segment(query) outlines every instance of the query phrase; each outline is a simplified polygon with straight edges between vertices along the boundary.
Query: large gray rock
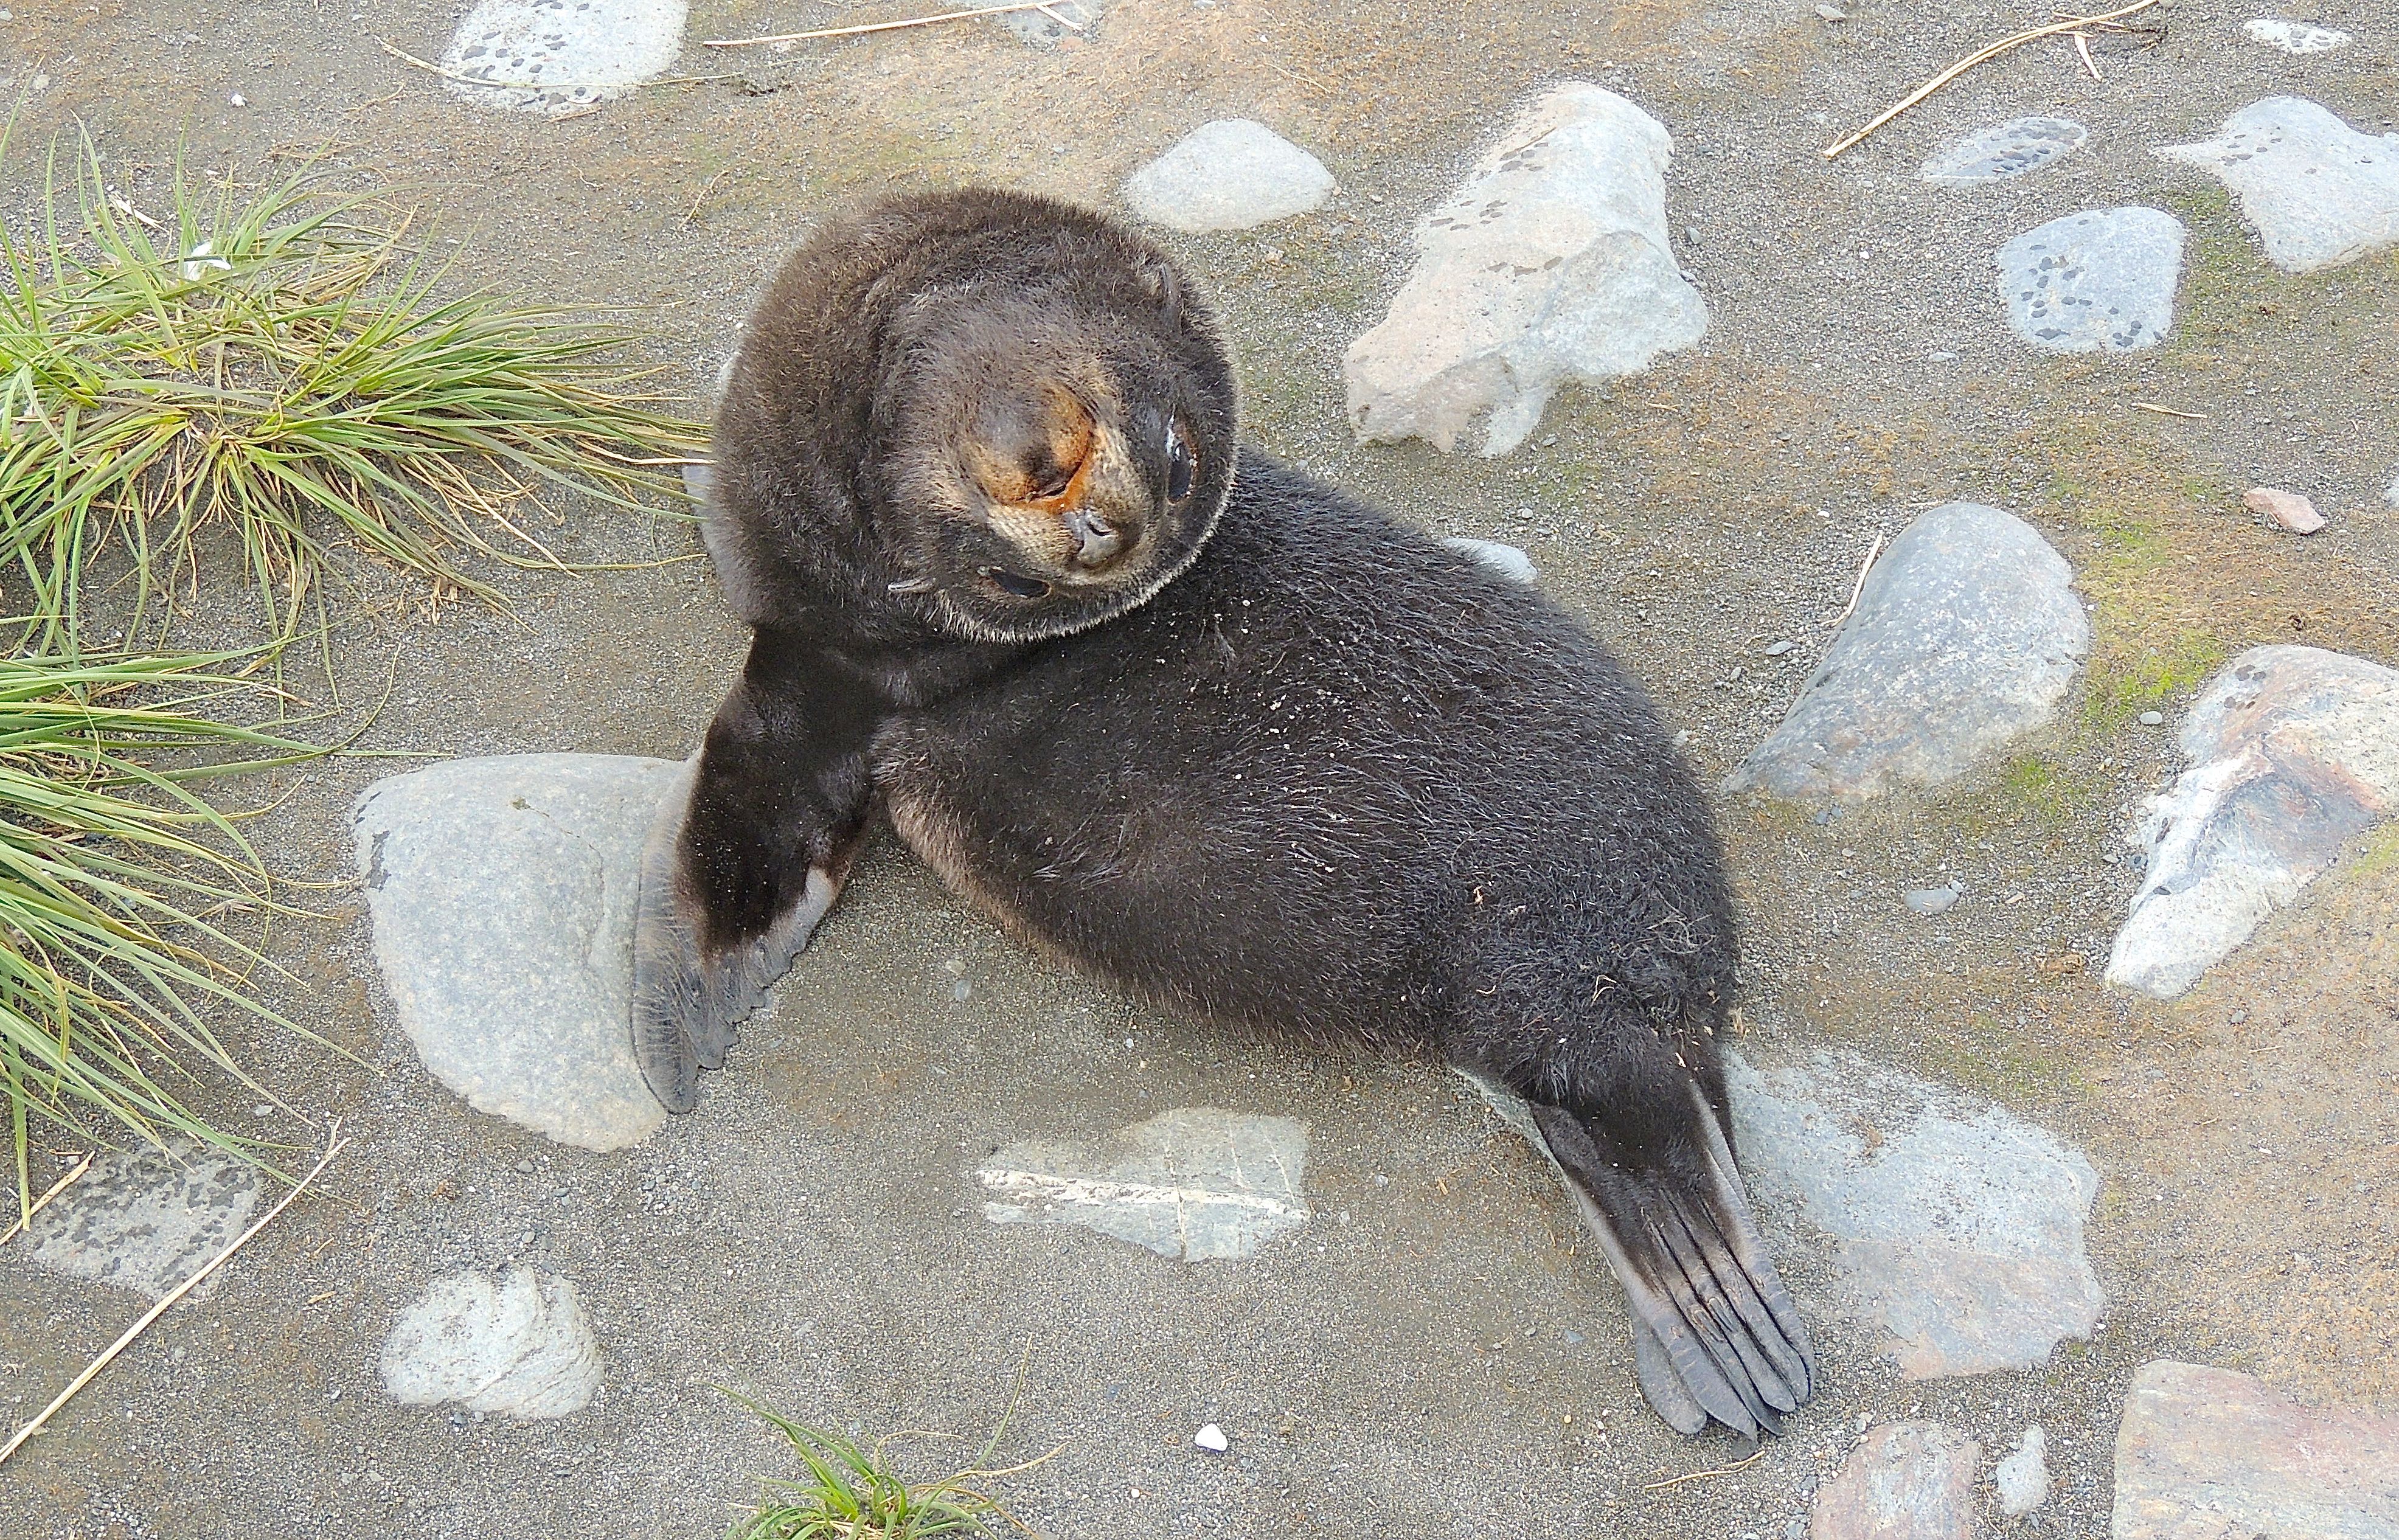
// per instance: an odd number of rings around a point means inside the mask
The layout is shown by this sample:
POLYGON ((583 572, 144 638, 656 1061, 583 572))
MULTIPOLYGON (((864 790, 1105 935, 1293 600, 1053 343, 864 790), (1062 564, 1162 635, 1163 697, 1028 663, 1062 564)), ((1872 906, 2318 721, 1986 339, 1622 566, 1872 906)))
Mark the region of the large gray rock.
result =
POLYGON ((1727 778, 1727 790, 1758 790, 1791 798, 1863 800, 1903 786, 1936 787, 2049 722, 2088 648, 2090 630, 2067 563, 2031 526, 1996 508, 1956 502, 1929 511, 1907 527, 1871 568, 1856 605, 1781 725, 1727 778))
POLYGON ((1187 233, 1245 229, 1319 209, 1332 194, 1335 180, 1318 158, 1254 121, 1225 118, 1204 124, 1128 179, 1124 191, 1129 205, 1145 220, 1187 233))
POLYGON ((377 959, 401 1023, 429 1071, 480 1111, 512 1120, 564 1142, 604 1152, 638 1141, 665 1118, 632 1058, 630 1034, 630 950, 640 850, 654 813, 664 798, 684 794, 684 766, 672 761, 574 754, 539 754, 459 760, 375 783, 359 800, 355 813, 358 861, 364 875, 377 959))
POLYGON ((1146 1248, 1164 1257, 1192 1261, 1245 1258, 1276 1236, 1306 1225, 1311 1215, 1301 1187, 1308 1140, 1305 1125, 1288 1117, 1246 1115, 1209 1106, 1172 1110, 1105 1137, 1091 1146, 1033 1141, 999 1150, 976 1173, 988 1194, 983 1214, 995 1223, 1073 1223, 1146 1248))
POLYGON ((1973 1533, 1972 1483, 1981 1448, 1936 1423, 1921 1420, 1891 1424, 1873 1430, 1863 1439, 1830 1482, 1818 1489, 1809 1526, 1810 1540, 1972 1540, 1973 1533))
POLYGON ((2160 1359, 2142 1367, 2131 1385, 2117 1439, 2111 1540, 2389 1540, 2399 1533, 2399 1418, 2305 1408, 2244 1374, 2160 1359))
POLYGON ((1999 287, 2012 328, 2026 341, 2044 350, 2067 353, 2135 351, 2158 344, 2171 328, 2186 230, 2175 217, 2154 209, 2128 207, 2080 212, 2045 223, 2009 241, 1998 253, 1999 287))
POLYGON ((672 67, 680 55, 686 11, 684 0, 481 0, 459 22, 441 61, 449 90, 480 105, 557 115, 623 96, 672 67))
POLYGON ((555 1418, 579 1411, 595 1397, 602 1381, 598 1344, 571 1281, 514 1265, 495 1274, 470 1270, 438 1279, 400 1315, 387 1337, 381 1357, 381 1377, 387 1394, 403 1404, 457 1403, 471 1411, 528 1419, 555 1418))
POLYGON ((2086 142, 2089 131, 2082 124, 2048 115, 2014 119, 1981 129, 1945 147, 1925 163, 1918 173, 1923 181, 1944 186, 1966 186, 2015 177, 2076 151, 2086 142))
POLYGON ((1705 303, 1680 273, 1666 228, 1664 174, 1673 142, 1663 126, 1626 99, 1593 85, 1571 81, 1546 93, 1511 124, 1452 197, 1416 225, 1416 263, 1382 322, 1352 342, 1343 359, 1349 412, 1360 439, 1376 443, 1420 437, 1444 452, 1465 448, 1496 457, 1522 443, 1560 385, 1637 373, 1659 353, 1691 345, 1707 329, 1705 303))
POLYGON ((2257 229, 2267 259, 2288 273, 2306 273, 2350 263, 2399 244, 2399 134, 2365 136, 2314 101, 2294 97, 2266 98, 2232 115, 2214 140, 2155 149, 2159 157, 2207 169, 2240 196, 2243 211, 2257 229))
POLYGON ((2272 645, 2242 654, 2211 682, 2181 724, 2178 746, 2190 763, 2169 790, 2147 801, 2137 837, 2148 851, 2148 870, 2112 949, 2106 979, 2164 1000, 2179 996, 2331 863, 2347 842, 2399 805, 2399 670, 2317 648, 2272 645))
MULTIPOLYGON (((35 1216, 22 1244, 35 1264, 54 1274, 126 1288, 157 1301, 166 1295, 246 1230, 260 1202, 262 1176, 255 1168, 226 1154, 178 1139, 166 1151, 151 1147, 102 1154, 87 1172, 35 1216)), ((198 1287, 201 1295, 217 1288, 222 1271, 198 1287)))
POLYGON ((1852 1055, 1819 1053, 1789 1066, 1759 1071, 1734 1054, 1727 1058, 1738 1154, 1760 1211, 1793 1218, 1830 1237, 1856 1314, 1888 1331, 1886 1350, 1909 1378, 1943 1377, 2034 1366, 2062 1339, 2089 1335, 2104 1300, 2083 1248, 2083 1224, 2099 1190, 2098 1174, 2081 1153, 2006 1112, 1852 1055))

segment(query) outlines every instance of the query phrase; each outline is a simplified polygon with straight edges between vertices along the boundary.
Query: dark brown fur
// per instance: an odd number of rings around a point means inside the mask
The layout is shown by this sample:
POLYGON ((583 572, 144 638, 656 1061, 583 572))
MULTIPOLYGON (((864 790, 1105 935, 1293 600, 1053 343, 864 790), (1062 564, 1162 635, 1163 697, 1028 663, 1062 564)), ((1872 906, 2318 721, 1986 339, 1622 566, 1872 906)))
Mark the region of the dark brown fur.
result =
POLYGON ((661 825, 644 890, 635 1036, 653 1086, 678 1110, 815 920, 878 799, 945 881, 1061 957, 1191 1015, 1325 1041, 1425 1047, 1525 1105, 1529 1132, 1555 1161, 1633 1301, 1643 1385, 1675 1425, 1768 1429, 1813 1390, 1805 1329, 1761 1251, 1732 1163, 1716 1033, 1728 1016, 1737 952, 1729 896, 1708 809, 1645 694, 1574 620, 1536 594, 1254 451, 1235 451, 1231 375, 1213 322, 1159 253, 1088 213, 1011 195, 970 192, 903 202, 829 232, 788 268, 750 323, 722 413, 711 547, 757 635, 743 680, 710 731, 689 806, 661 825), (993 421, 1054 425, 1057 388, 1092 416, 1090 486, 1141 543, 1087 573, 1005 533, 1026 488, 1055 488, 1080 429, 993 433, 993 421), (1195 453, 1184 498, 1171 453, 1178 431, 1195 453))

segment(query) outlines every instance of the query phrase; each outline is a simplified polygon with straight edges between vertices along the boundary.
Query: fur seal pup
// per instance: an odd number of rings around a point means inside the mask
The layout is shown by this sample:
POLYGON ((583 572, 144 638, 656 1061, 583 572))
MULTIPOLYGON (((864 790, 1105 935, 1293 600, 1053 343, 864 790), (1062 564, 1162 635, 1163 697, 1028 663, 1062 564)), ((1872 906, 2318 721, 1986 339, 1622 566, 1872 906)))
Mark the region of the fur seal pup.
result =
POLYGON ((1090 211, 984 189, 907 198, 825 226, 783 267, 747 322, 718 409, 706 541, 726 592, 755 635, 741 678, 708 729, 687 800, 663 812, 644 857, 632 1034, 648 1084, 678 1112, 830 905, 877 809, 950 886, 1045 952, 1175 1010, 1323 1042, 1421 1047, 1518 1100, 1632 1300, 1638 1375, 1654 1408, 1685 1433, 1715 1420, 1754 1438, 1813 1392, 1808 1333, 1762 1249, 1734 1163, 1716 1034, 1730 1008, 1737 948, 1729 895, 1709 809, 1645 694, 1576 622, 1536 592, 1237 441, 1230 354, 1210 309, 1160 250, 1090 211))

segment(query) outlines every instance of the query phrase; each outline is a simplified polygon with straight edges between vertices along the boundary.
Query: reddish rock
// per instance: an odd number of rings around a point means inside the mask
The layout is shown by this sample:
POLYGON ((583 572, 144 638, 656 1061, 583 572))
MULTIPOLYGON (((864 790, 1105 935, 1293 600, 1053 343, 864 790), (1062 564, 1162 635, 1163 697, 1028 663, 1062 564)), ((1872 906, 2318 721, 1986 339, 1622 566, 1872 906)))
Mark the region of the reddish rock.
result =
POLYGON ((2308 498, 2280 489, 2261 487, 2252 489, 2244 494, 2243 505, 2250 511, 2270 517, 2283 528, 2300 534, 2311 534, 2325 527, 2327 521, 2308 498))
POLYGON ((1981 1450, 1931 1420, 1890 1424, 1866 1435, 1831 1482, 1818 1492, 1810 1522, 1809 1540, 1973 1540, 1972 1485, 1981 1450))
POLYGON ((2132 1384, 2117 1441, 2111 1540, 2389 1540, 2399 1533, 2399 1418, 2309 1409, 2244 1374, 2160 1359, 2142 1368, 2132 1384))

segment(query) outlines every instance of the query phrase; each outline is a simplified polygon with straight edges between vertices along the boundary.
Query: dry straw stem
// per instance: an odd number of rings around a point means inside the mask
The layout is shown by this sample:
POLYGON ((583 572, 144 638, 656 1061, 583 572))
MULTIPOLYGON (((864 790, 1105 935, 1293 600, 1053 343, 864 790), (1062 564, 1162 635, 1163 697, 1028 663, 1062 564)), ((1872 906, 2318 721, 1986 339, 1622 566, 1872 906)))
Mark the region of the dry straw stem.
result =
POLYGON ((278 1216, 312 1184, 346 1145, 337 1117, 330 1128, 328 1148, 313 1169, 264 1216, 162 1298, 60 1392, 46 1408, 0 1448, 0 1463, 4 1463, 42 1429, 46 1423, 170 1307, 278 1216))
POLYGON ((1833 159, 1973 68, 2016 47, 2045 37, 2076 32, 2082 28, 2117 21, 2160 4, 2162 0, 2137 0, 2133 4, 2097 15, 2070 18, 2008 36, 1958 61, 1917 88, 1907 97, 1857 130, 1841 138, 1821 153, 1825 159, 1833 159))
POLYGON ((86 1152, 73 1167, 20 1211, 19 1218, 4 1230, 0 1230, 0 1244, 5 1244, 28 1228, 34 1217, 70 1185, 88 1170, 97 1152, 86 1152))
POLYGON ((338 542, 447 588, 499 598, 458 567, 461 550, 523 564, 563 565, 521 517, 539 490, 570 488, 625 509, 680 503, 680 483, 650 464, 698 451, 704 429, 672 413, 649 384, 657 370, 622 358, 631 334, 480 292, 440 295, 447 267, 408 236, 409 219, 329 190, 314 167, 245 195, 229 180, 205 194, 178 163, 164 218, 150 218, 108 182, 99 152, 84 140, 65 192, 54 145, 44 223, 0 236, 0 570, 22 578, 27 646, 67 655, 79 644, 83 598, 103 553, 129 571, 134 635, 149 618, 164 632, 179 578, 197 582, 199 541, 211 527, 230 530, 277 637, 295 635, 311 605, 321 622, 330 547, 338 542))
POLYGON ((1728 1466, 1693 1471, 1678 1476, 1647 1483, 1640 1489, 1646 1492, 1661 1491, 1690 1482, 1734 1473, 1762 1459, 1769 1450, 1762 1448, 1751 1455, 1728 1466))
POLYGON ((703 40, 701 46, 714 49, 842 37, 932 25, 956 20, 1038 9, 1069 30, 1081 32, 1086 29, 1065 19, 1051 8, 1056 0, 1023 0, 1020 3, 961 10, 881 22, 740 38, 703 40))

